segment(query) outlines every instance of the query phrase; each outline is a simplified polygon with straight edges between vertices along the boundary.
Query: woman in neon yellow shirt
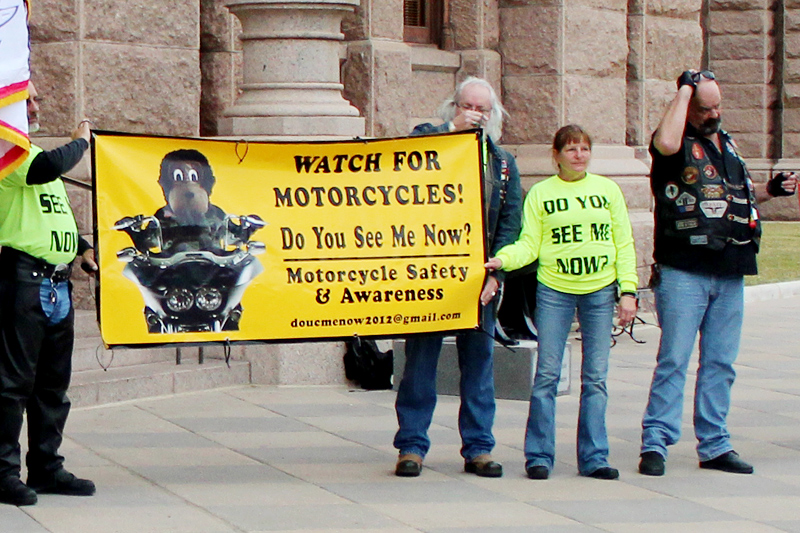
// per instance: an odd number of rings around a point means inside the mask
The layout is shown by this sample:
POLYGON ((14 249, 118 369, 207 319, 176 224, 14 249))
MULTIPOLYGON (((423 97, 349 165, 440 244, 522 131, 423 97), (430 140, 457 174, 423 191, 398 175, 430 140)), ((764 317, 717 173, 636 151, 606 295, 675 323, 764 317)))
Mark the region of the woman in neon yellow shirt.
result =
POLYGON ((591 137, 577 125, 568 125, 556 132, 553 143, 553 157, 558 167, 558 174, 534 185, 527 195, 523 210, 523 227, 517 242, 503 248, 485 264, 487 269, 514 270, 539 259, 535 322, 538 332, 538 361, 531 398, 525 441, 526 470, 530 479, 547 479, 554 465, 555 453, 555 400, 565 345, 576 309, 581 328, 582 344, 581 389, 577 444, 578 466, 581 475, 603 479, 617 479, 620 472, 608 464, 608 442, 605 420, 607 397, 606 381, 615 303, 619 292, 618 318, 621 325, 626 325, 635 317, 637 280, 635 251, 631 227, 623 194, 617 184, 610 179, 587 172, 592 146, 591 137))

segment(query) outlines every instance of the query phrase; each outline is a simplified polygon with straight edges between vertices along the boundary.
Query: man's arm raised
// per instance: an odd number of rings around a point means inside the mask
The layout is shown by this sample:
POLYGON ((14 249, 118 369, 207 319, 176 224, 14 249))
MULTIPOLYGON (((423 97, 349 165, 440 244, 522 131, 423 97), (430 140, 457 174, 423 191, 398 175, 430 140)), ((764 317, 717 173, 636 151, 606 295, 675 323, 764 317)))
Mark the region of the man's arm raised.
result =
POLYGON ((694 90, 693 86, 687 84, 680 87, 675 97, 670 104, 657 129, 653 141, 654 146, 662 156, 669 156, 675 154, 680 150, 685 129, 689 104, 694 90))

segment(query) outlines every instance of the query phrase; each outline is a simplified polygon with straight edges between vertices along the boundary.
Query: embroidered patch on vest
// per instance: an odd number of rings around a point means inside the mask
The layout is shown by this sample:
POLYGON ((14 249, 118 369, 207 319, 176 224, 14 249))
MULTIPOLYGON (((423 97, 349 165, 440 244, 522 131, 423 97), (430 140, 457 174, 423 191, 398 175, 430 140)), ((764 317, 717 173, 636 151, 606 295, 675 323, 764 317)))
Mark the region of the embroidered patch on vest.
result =
POLYGON ((707 245, 708 243, 708 237, 705 235, 694 235, 690 236, 690 244, 695 245, 707 245))
POLYGON ((679 189, 678 185, 672 182, 666 184, 664 191, 666 196, 669 200, 673 200, 677 197, 679 193, 679 189))
POLYGON ((702 193, 704 197, 711 199, 718 199, 724 196, 725 191, 722 185, 711 184, 702 186, 702 193))
POLYGON ((699 172, 697 168, 693 167, 686 167, 683 171, 681 179, 685 184, 691 185, 697 182, 699 172))
POLYGON ((701 143, 693 143, 691 152, 694 159, 699 160, 705 159, 705 156, 704 151, 700 144, 701 143))
POLYGON ((685 230, 690 229, 697 228, 699 224, 698 220, 695 218, 691 218, 693 219, 677 220, 675 224, 677 230, 685 230))
POLYGON ((748 199, 736 197, 730 194, 726 196, 726 199, 730 202, 743 205, 747 205, 749 203, 748 199))
POLYGON ((676 203, 679 211, 683 213, 688 212, 692 212, 695 210, 696 198, 687 192, 684 192, 677 198, 676 203))
POLYGON ((717 177, 717 171, 716 169, 713 165, 709 164, 703 168, 703 172, 707 179, 713 179, 717 177))
POLYGON ((708 218, 722 218, 727 210, 728 204, 725 200, 707 200, 700 202, 700 208, 705 216, 708 218))

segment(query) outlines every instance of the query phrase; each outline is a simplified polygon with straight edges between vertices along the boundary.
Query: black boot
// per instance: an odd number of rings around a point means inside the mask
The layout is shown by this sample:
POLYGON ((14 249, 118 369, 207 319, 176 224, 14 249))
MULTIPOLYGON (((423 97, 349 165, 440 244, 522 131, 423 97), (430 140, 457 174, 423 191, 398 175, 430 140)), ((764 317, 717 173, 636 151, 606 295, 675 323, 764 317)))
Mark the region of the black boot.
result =
POLYGON ((0 503, 4 503, 19 506, 33 505, 37 503, 38 499, 36 492, 22 482, 18 476, 10 475, 0 479, 0 503))
POLYGON ((29 473, 28 480, 28 486, 37 493, 54 494, 77 496, 92 496, 96 491, 95 485, 92 481, 78 478, 66 470, 62 468, 53 473, 46 472, 42 473, 29 473))

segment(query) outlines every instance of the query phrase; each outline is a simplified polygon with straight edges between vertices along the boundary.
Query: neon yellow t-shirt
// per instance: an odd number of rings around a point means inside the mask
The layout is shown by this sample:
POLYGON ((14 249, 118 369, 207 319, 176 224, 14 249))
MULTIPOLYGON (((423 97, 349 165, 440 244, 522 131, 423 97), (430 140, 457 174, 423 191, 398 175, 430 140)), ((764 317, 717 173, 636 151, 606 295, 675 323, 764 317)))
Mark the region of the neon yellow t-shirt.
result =
POLYGON ((551 289, 572 294, 589 294, 618 281, 622 291, 635 291, 638 283, 635 250, 631 226, 623 194, 615 182, 602 176, 587 173, 585 178, 572 182, 564 181, 556 175, 534 185, 526 197, 523 209, 523 226, 518 240, 513 244, 504 247, 496 254, 503 262, 503 270, 514 270, 539 259, 537 279, 551 289))
POLYGON ((78 247, 78 230, 62 179, 43 184, 28 185, 26 181, 28 170, 35 156, 43 151, 40 147, 31 146, 30 154, 24 163, 0 182, 0 246, 7 246, 26 253, 52 264, 69 263, 75 259, 78 247))

